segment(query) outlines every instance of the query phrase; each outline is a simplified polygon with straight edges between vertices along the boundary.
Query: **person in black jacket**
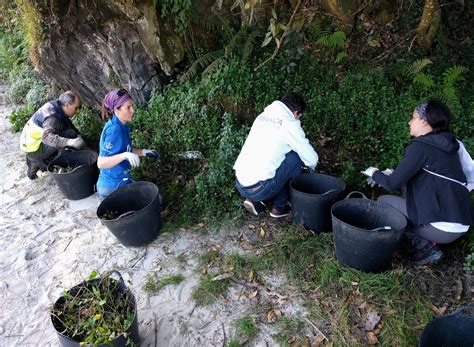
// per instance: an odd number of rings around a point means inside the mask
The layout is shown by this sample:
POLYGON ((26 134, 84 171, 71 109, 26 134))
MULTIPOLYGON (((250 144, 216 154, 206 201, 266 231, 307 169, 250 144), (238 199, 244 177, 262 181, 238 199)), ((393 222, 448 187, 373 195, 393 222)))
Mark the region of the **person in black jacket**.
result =
POLYGON ((49 101, 36 111, 26 124, 23 129, 20 139, 20 149, 26 153, 26 159, 28 168, 27 175, 30 179, 35 179, 37 171, 41 169, 45 171, 49 162, 57 156, 63 154, 68 154, 61 149, 68 147, 75 149, 80 149, 86 145, 84 141, 70 119, 80 110, 81 104, 80 98, 74 91, 66 91, 56 100, 49 101))
POLYGON ((393 171, 387 170, 382 172, 376 168, 370 167, 363 172, 372 182, 390 191, 398 190, 406 186, 406 197, 402 197, 390 195, 383 195, 378 199, 400 210, 407 218, 409 222, 409 229, 406 233, 407 240, 417 249, 412 260, 419 265, 423 265, 439 261, 444 255, 437 245, 449 243, 457 239, 466 233, 473 221, 471 213, 471 202, 465 173, 468 168, 463 168, 459 155, 460 144, 449 130, 451 115, 447 106, 437 100, 431 100, 416 107, 409 122, 410 134, 415 137, 406 148, 402 159, 393 171))

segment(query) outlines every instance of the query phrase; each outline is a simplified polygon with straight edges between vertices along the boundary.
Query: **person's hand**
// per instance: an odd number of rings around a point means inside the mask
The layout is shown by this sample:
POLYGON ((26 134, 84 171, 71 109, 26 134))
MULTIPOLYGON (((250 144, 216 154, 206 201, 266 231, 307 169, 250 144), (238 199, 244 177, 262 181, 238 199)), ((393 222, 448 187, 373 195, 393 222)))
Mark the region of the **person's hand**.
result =
POLYGON ((375 167, 370 167, 365 170, 360 172, 363 174, 367 176, 368 177, 372 177, 375 171, 378 171, 379 169, 375 167))
POLYGON ((80 136, 75 137, 77 138, 70 139, 66 142, 66 146, 69 147, 75 148, 76 149, 80 149, 84 147, 85 145, 85 143, 82 137, 80 136))
POLYGON ((124 160, 128 160, 131 166, 134 168, 138 167, 140 165, 140 161, 139 156, 131 152, 124 152, 123 154, 124 160))
POLYGON ((146 149, 142 149, 142 153, 144 157, 145 156, 153 159, 158 160, 160 159, 160 153, 156 150, 146 149))
MULTIPOLYGON (((367 184, 371 187, 373 188, 377 183, 375 181, 372 177, 368 177, 370 178, 367 178, 367 184)), ((390 176, 393 172, 393 170, 388 168, 381 172, 385 175, 388 176, 390 176)), ((380 185, 379 186, 380 188, 380 185)))

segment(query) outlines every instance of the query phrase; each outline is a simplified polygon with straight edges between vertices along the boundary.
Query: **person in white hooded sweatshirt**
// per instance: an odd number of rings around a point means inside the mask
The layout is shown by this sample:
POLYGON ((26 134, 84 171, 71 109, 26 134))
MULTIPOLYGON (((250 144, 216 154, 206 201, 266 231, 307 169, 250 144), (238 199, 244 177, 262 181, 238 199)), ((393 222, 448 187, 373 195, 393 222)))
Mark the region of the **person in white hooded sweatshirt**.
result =
POLYGON ((272 200, 272 208, 269 216, 276 218, 287 217, 290 213, 288 202, 290 188, 289 183, 292 178, 300 174, 303 163, 313 172, 318 162, 318 155, 309 142, 301 126, 300 119, 306 106, 303 96, 294 92, 290 92, 281 99, 270 104, 255 120, 243 147, 233 167, 236 172, 236 186, 241 195, 245 197, 244 206, 250 213, 257 215, 265 209, 263 201, 272 200))

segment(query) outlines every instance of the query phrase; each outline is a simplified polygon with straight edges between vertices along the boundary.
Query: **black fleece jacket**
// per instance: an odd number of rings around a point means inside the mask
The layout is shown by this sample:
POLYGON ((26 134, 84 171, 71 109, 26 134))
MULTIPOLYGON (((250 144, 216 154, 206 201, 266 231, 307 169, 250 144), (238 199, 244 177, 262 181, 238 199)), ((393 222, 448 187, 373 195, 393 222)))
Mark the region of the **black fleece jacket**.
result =
POLYGON ((463 185, 444 178, 439 177, 424 170, 425 169, 435 173, 463 183, 467 182, 458 156, 459 144, 451 133, 447 132, 431 133, 415 138, 406 148, 402 159, 389 177, 377 170, 372 177, 376 183, 390 191, 397 190, 406 184, 407 192, 406 197, 409 222, 415 225, 420 225, 435 222, 447 222, 460 223, 466 225, 473 225, 473 219, 471 212, 471 202, 468 189, 463 185))

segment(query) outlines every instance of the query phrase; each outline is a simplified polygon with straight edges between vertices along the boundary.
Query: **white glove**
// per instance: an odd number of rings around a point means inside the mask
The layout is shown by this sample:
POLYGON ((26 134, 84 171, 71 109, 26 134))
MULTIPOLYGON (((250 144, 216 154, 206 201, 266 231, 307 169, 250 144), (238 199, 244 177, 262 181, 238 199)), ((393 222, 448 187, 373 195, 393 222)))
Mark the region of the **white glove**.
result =
POLYGON ((128 160, 131 166, 134 168, 138 167, 140 165, 140 161, 139 156, 131 152, 125 152, 123 153, 124 157, 124 160, 128 160))
MULTIPOLYGON (((375 180, 371 177, 370 177, 368 178, 367 179, 367 184, 373 188, 376 184, 375 180)), ((393 172, 393 170, 388 168, 381 172, 385 175, 388 176, 390 176, 393 172)))
POLYGON ((147 149, 142 149, 142 155, 153 159, 158 160, 160 159, 160 154, 157 150, 147 149))
POLYGON ((67 147, 71 147, 76 149, 80 149, 85 146, 85 143, 82 137, 80 136, 75 137, 77 138, 67 140, 66 145, 67 147))
POLYGON ((370 167, 365 170, 366 171, 361 171, 361 173, 369 177, 372 177, 375 171, 378 171, 379 169, 375 167, 370 167))

